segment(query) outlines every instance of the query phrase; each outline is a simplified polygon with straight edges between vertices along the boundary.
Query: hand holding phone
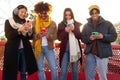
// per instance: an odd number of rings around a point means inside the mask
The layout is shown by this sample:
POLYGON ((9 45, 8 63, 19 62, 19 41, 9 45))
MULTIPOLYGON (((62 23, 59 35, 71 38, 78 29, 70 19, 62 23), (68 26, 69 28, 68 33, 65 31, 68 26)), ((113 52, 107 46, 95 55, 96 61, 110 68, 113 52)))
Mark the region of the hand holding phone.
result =
POLYGON ((46 28, 41 28, 40 32, 42 33, 46 33, 46 28))

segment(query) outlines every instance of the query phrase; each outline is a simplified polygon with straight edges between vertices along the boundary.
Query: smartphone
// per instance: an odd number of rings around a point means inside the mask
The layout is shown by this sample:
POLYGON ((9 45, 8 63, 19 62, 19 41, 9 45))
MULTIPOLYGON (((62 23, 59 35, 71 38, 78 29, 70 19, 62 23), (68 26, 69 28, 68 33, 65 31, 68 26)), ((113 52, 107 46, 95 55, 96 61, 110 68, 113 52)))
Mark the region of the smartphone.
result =
POLYGON ((46 32, 46 28, 41 28, 40 32, 45 33, 46 32))
POLYGON ((96 36, 97 34, 98 36, 98 32, 92 32, 92 35, 96 36))
POLYGON ((29 20, 25 21, 28 23, 29 23, 29 20))

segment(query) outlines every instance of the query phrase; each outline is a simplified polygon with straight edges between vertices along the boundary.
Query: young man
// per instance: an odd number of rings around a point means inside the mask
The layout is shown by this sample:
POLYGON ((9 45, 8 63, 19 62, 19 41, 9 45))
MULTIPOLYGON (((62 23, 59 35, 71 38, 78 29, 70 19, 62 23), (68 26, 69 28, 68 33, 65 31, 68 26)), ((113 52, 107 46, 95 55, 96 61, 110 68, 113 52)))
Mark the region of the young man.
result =
POLYGON ((88 23, 86 23, 82 31, 82 42, 86 44, 85 52, 86 56, 85 71, 86 76, 86 80, 94 80, 95 72, 96 64, 97 66, 98 72, 100 79, 101 80, 107 80, 107 76, 106 75, 108 67, 107 68, 108 62, 108 58, 112 56, 112 50, 111 45, 110 43, 116 40, 117 36, 116 30, 115 29, 112 23, 104 19, 100 16, 100 10, 99 6, 95 5, 93 5, 89 7, 89 10, 90 18, 86 20, 88 20, 88 23))

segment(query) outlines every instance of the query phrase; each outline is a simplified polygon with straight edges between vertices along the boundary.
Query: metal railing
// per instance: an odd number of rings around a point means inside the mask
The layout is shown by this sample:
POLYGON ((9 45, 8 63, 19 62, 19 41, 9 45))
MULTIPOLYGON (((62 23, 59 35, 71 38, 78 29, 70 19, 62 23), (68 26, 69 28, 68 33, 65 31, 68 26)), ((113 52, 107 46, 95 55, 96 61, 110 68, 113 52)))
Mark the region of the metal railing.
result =
MULTIPOLYGON (((112 45, 113 57, 111 57, 109 58, 108 69, 108 74, 120 74, 120 45, 112 45)), ((0 70, 2 70, 3 62, 3 61, 4 55, 3 57, 4 53, 4 48, 5 42, 0 42, 0 70)), ((58 72, 60 72, 59 59, 59 48, 55 48, 54 50, 55 52, 57 64, 57 68, 58 72)), ((83 64, 81 67, 80 62, 78 66, 79 72, 83 72, 84 70, 83 71, 84 65, 84 61, 83 59, 83 64)), ((45 63, 44 61, 45 65, 44 71, 45 70, 46 71, 50 71, 49 68, 47 61, 45 59, 45 63)), ((71 66, 69 62, 68 72, 71 72, 71 66)), ((84 50, 84 45, 82 45, 82 49, 84 50)), ((83 57, 85 56, 84 54, 83 57)))

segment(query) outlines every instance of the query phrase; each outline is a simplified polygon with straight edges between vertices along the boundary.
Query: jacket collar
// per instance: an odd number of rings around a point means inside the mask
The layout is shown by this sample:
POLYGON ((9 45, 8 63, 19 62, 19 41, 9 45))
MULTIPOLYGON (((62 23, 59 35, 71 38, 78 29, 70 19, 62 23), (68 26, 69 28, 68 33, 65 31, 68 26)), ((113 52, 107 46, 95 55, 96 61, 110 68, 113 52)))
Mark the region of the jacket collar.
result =
MULTIPOLYGON (((106 21, 105 20, 103 17, 99 16, 98 24, 100 24, 106 21)), ((91 17, 87 19, 88 23, 92 24, 92 20, 91 17)))

